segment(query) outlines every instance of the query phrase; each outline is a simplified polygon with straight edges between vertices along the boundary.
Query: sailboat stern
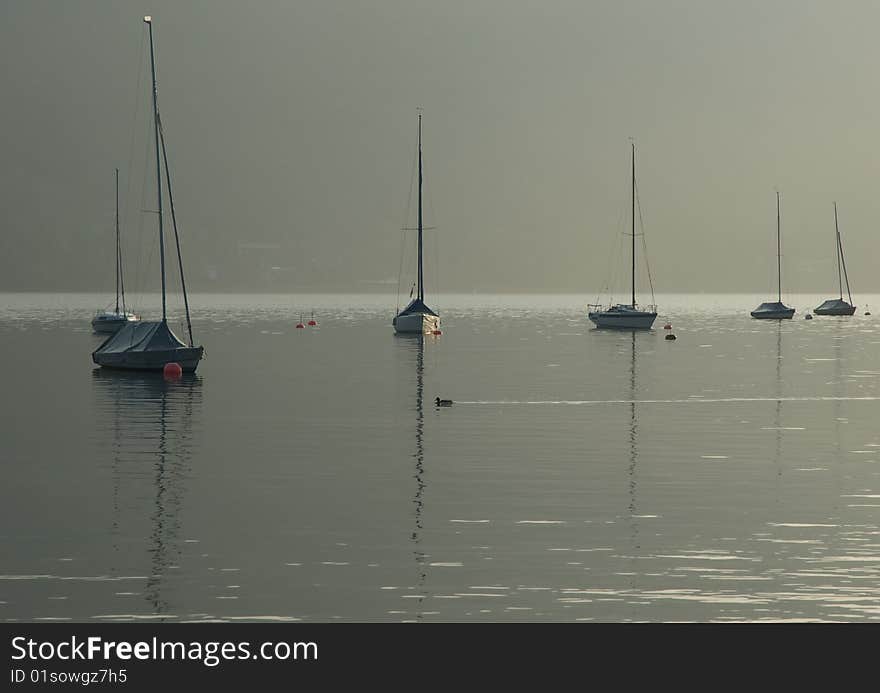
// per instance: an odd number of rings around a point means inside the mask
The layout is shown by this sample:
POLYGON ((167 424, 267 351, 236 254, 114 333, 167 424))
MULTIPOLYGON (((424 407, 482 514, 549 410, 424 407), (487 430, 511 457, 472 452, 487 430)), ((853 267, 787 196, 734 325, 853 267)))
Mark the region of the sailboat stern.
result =
POLYGON ((396 333, 418 333, 431 334, 439 329, 439 317, 435 315, 424 313, 401 313, 391 321, 396 333))
POLYGON ((429 334, 439 330, 440 322, 439 316, 419 299, 415 299, 391 321, 396 333, 416 334, 420 333, 429 334))

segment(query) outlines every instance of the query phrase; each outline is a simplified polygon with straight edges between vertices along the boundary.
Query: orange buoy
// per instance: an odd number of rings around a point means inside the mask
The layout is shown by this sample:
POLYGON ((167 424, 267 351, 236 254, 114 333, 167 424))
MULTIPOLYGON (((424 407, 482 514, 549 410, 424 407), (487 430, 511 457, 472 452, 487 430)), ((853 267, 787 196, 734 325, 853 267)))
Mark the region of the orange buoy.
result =
POLYGON ((163 376, 167 379, 179 379, 183 373, 182 368, 178 363, 174 362, 169 362, 171 363, 166 363, 163 369, 163 376))

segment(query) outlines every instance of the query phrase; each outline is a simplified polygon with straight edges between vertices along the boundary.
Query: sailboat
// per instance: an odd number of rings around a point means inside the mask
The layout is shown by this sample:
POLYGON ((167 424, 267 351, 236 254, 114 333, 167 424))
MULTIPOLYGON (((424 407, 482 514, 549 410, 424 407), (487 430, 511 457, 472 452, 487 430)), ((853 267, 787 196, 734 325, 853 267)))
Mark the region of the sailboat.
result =
POLYGON ((203 356, 203 347, 194 345, 179 242, 164 135, 158 107, 152 23, 152 16, 145 16, 144 21, 149 27, 152 84, 153 126, 156 158, 157 202, 162 298, 162 321, 129 322, 106 340, 92 353, 93 362, 103 367, 133 370, 163 370, 166 364, 177 363, 184 372, 194 372, 203 356), (162 166, 163 160, 171 217, 174 230, 181 284, 185 307, 189 339, 188 345, 181 341, 167 325, 164 227, 163 223, 162 166))
POLYGON ((784 305, 781 300, 781 252, 780 219, 780 212, 779 191, 776 192, 777 210, 777 265, 778 287, 778 298, 777 302, 765 302, 761 304, 753 311, 749 314, 754 318, 759 319, 791 319, 795 312, 795 308, 790 308, 784 305))
POLYGON ((422 116, 419 112, 418 120, 418 227, 417 294, 406 307, 393 318, 392 323, 396 333, 433 333, 439 330, 440 320, 439 315, 425 304, 424 299, 423 242, 422 185, 423 181, 422 168, 421 123, 422 116))
POLYGON ((839 230, 838 221, 836 201, 834 204, 836 247, 837 251, 837 263, 839 286, 839 298, 826 300, 818 307, 813 310, 816 315, 850 316, 854 314, 856 309, 852 303, 852 299, 845 264, 842 247, 842 242, 839 230), (846 283, 849 302, 843 300, 842 289, 844 279, 846 283))
POLYGON ((657 316, 656 306, 652 305, 640 309, 636 301, 636 176, 634 143, 632 145, 632 275, 632 297, 631 304, 614 304, 603 309, 600 304, 588 304, 588 310, 588 318, 599 328, 626 329, 650 329, 657 316))
POLYGON ((115 169, 116 197, 115 231, 116 239, 116 303, 113 311, 107 310, 97 312, 90 323, 95 333, 114 333, 128 322, 134 322, 140 319, 136 314, 127 311, 125 304, 125 296, 122 266, 122 255, 120 239, 119 216, 119 169, 115 169), (122 305, 122 311, 120 311, 120 297, 122 305))

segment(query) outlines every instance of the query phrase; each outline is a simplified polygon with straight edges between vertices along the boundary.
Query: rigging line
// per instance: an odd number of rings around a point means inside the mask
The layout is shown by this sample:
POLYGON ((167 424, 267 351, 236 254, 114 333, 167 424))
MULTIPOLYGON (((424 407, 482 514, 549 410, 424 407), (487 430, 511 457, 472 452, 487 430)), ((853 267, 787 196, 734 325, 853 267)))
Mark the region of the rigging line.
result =
POLYGON ((131 120, 131 134, 128 151, 128 172, 126 184, 126 191, 125 200, 123 208, 123 218, 128 219, 129 205, 131 197, 131 191, 135 139, 138 129, 137 124, 141 101, 141 86, 144 63, 144 49, 147 33, 147 29, 142 29, 141 43, 139 53, 140 59, 138 63, 138 74, 136 83, 135 100, 134 109, 131 120))
MULTIPOLYGON (((842 240, 838 229, 836 232, 839 250, 841 263, 843 268, 843 273, 847 289, 849 299, 849 303, 852 304, 852 300, 849 282, 846 267, 844 254, 842 246, 842 240)), ((835 215, 836 213, 836 206, 835 208, 835 215)), ((836 226, 837 229, 837 223, 836 226)))
MULTIPOLYGON (((630 201, 628 195, 620 199, 618 206, 617 222, 614 235, 617 240, 617 245, 612 244, 608 259, 607 277, 608 281, 605 287, 605 291, 608 295, 608 305, 614 305, 614 296, 622 276, 620 272, 624 264, 626 237, 629 235, 625 229, 626 219, 629 211, 630 201)), ((621 186, 621 190, 630 190, 632 172, 627 166, 626 177, 626 185, 621 186)), ((596 303, 600 302, 597 297, 596 303)))
MULTIPOLYGON (((138 115, 141 110, 142 82, 145 60, 145 47, 147 31, 145 27, 142 31, 137 74, 134 109, 130 123, 131 127, 127 165, 127 177, 122 212, 122 219, 125 226, 129 225, 132 221, 130 217, 131 213, 132 187, 134 180, 136 135, 139 131, 138 124, 139 120, 138 115)), ((134 285, 135 305, 138 303, 137 298, 141 288, 140 279, 140 271, 141 249, 143 226, 143 216, 139 214, 137 224, 131 224, 137 228, 136 242, 135 246, 137 249, 135 279, 134 285)), ((143 198, 143 189, 140 194, 143 198)))
MULTIPOLYGON (((143 306, 143 296, 146 292, 146 275, 149 271, 149 264, 152 260, 152 242, 149 246, 151 250, 147 266, 143 268, 144 227, 146 215, 138 211, 137 216, 138 223, 137 228, 137 246, 138 250, 135 277, 135 292, 140 295, 143 306)), ((148 178, 146 173, 149 162, 147 152, 149 148, 149 139, 144 137, 143 144, 144 154, 142 160, 141 183, 139 211, 147 208, 146 199, 148 178)))
MULTIPOLYGON (((149 252, 144 270, 145 276, 153 273, 153 264, 157 249, 154 244, 150 244, 149 252)), ((144 290, 143 294, 147 294, 146 290, 144 290)))
POLYGON ((839 233, 836 233, 836 252, 837 266, 836 268, 838 276, 838 284, 839 296, 842 301, 843 298, 842 289, 843 279, 843 275, 841 261, 841 250, 839 233))
POLYGON ((652 305, 656 305, 652 276, 648 259, 645 232, 638 188, 638 184, 636 182, 636 203, 638 211, 639 221, 639 225, 641 232, 643 253, 652 299, 652 305))
POLYGON ((396 302, 396 312, 400 312, 400 294, 402 274, 403 262, 405 251, 405 232, 401 230, 401 240, 400 245, 401 247, 399 268, 397 285, 396 302))
MULTIPOLYGON (((432 222, 428 225, 424 225, 422 230, 429 230, 436 231, 437 226, 434 222, 436 216, 434 211, 432 194, 430 186, 426 185, 427 178, 426 173, 427 167, 424 152, 422 153, 422 170, 423 188, 426 192, 428 217, 432 222)), ((439 233, 432 234, 434 251, 432 257, 433 268, 435 277, 432 281, 434 288, 435 300, 439 293, 440 288, 439 275, 439 233)), ((435 303, 435 310, 439 313, 435 303)))
POLYGON ((440 252, 439 241, 441 235, 435 232, 433 235, 434 241, 434 272, 436 277, 434 281, 435 291, 435 295, 438 302, 435 305, 435 309, 439 316, 441 312, 439 308, 439 299, 441 287, 440 274, 440 261, 439 263, 440 252))
POLYGON ((853 300, 851 294, 847 273, 845 262, 845 260, 843 257, 843 251, 841 245, 841 255, 845 281, 847 288, 849 303, 852 304, 853 300))
POLYGON ((610 244, 608 255, 608 261, 606 265, 605 284, 600 286, 599 294, 597 294, 596 305, 601 305, 600 301, 603 294, 609 295, 609 302, 613 303, 613 296, 612 285, 616 285, 616 271, 620 254, 623 237, 621 233, 625 211, 624 207, 620 205, 618 218, 615 227, 615 231, 614 237, 618 239, 617 244, 610 244))
POLYGON ((194 347, 190 314, 180 247, 178 228, 176 220, 175 206, 173 201, 170 171, 168 164, 166 146, 163 126, 159 112, 157 111, 157 118, 160 135, 168 192, 168 196, 179 266, 179 272, 180 282, 184 300, 186 319, 186 325, 188 330, 190 341, 190 347, 194 347))
MULTIPOLYGON (((629 205, 628 200, 623 199, 620 204, 616 230, 617 244, 613 250, 614 254, 609 265, 610 281, 608 288, 609 300, 610 305, 614 305, 614 295, 618 289, 621 281, 621 268, 625 265, 624 261, 627 248, 626 218, 629 205)), ((627 184, 626 188, 628 188, 630 183, 630 175, 628 171, 627 178, 627 184)))
POLYGON ((117 262, 119 283, 121 291, 121 295, 123 310, 123 314, 127 313, 125 297, 125 292, 123 266, 123 254, 122 243, 119 224, 119 185, 118 183, 119 169, 115 168, 115 174, 116 208, 115 221, 117 244, 117 262))
MULTIPOLYGON (((623 275, 620 269, 626 264, 625 260, 628 249, 628 245, 625 233, 618 233, 618 242, 616 250, 616 257, 612 271, 612 282, 609 288, 609 304, 614 305, 614 294, 620 289, 620 285, 623 280, 623 275)), ((624 293, 626 293, 626 287, 624 286, 624 293)))
POLYGON ((403 270, 406 251, 406 242, 407 238, 406 233, 407 224, 412 206, 412 199, 415 171, 418 159, 417 151, 413 156, 411 168, 410 184, 408 194, 403 223, 401 225, 401 249, 400 262, 398 274, 397 293, 397 312, 400 312, 400 292, 403 279, 403 270))

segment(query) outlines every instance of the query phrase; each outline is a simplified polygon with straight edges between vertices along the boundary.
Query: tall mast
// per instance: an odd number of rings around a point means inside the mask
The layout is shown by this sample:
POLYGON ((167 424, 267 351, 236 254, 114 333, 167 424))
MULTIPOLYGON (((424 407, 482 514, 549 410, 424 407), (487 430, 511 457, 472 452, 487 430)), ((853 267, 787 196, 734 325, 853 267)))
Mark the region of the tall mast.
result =
POLYGON ((842 287, 841 264, 841 256, 840 237, 838 223, 838 219, 836 201, 834 203, 835 229, 835 234, 837 257, 837 264, 839 284, 839 296, 842 301, 842 287))
POLYGON ((777 206, 777 246, 778 292, 778 302, 781 303, 781 252, 780 229, 780 213, 779 192, 776 190, 777 206))
POLYGON ((420 111, 418 117, 418 158, 419 170, 418 193, 418 297, 420 301, 424 302, 423 260, 423 231, 422 208, 422 158, 421 135, 421 122, 422 116, 420 111))
POLYGON ((634 143, 631 145, 632 149, 632 308, 636 309, 636 243, 635 236, 636 232, 635 217, 635 198, 636 194, 635 161, 634 143))
POLYGON ((115 170, 115 194, 116 206, 115 221, 116 243, 116 302, 115 313, 119 314, 120 277, 120 263, 121 259, 120 250, 119 223, 119 190, 118 175, 119 171, 117 167, 115 170))
MULTIPOLYGON (((847 287, 849 302, 852 305, 852 299, 845 262, 845 258, 842 247, 842 240, 837 225, 836 202, 835 204, 835 222, 837 239, 840 264, 843 270, 843 277, 847 287)), ((841 299, 842 297, 842 290, 841 292, 841 299)))
POLYGON ((157 99, 157 91, 152 24, 152 16, 145 16, 143 21, 149 25, 153 104, 154 136, 155 142, 156 164, 157 192, 159 227, 160 260, 161 270, 162 305, 162 323, 167 322, 164 242, 162 195, 159 135, 159 123, 157 99))

